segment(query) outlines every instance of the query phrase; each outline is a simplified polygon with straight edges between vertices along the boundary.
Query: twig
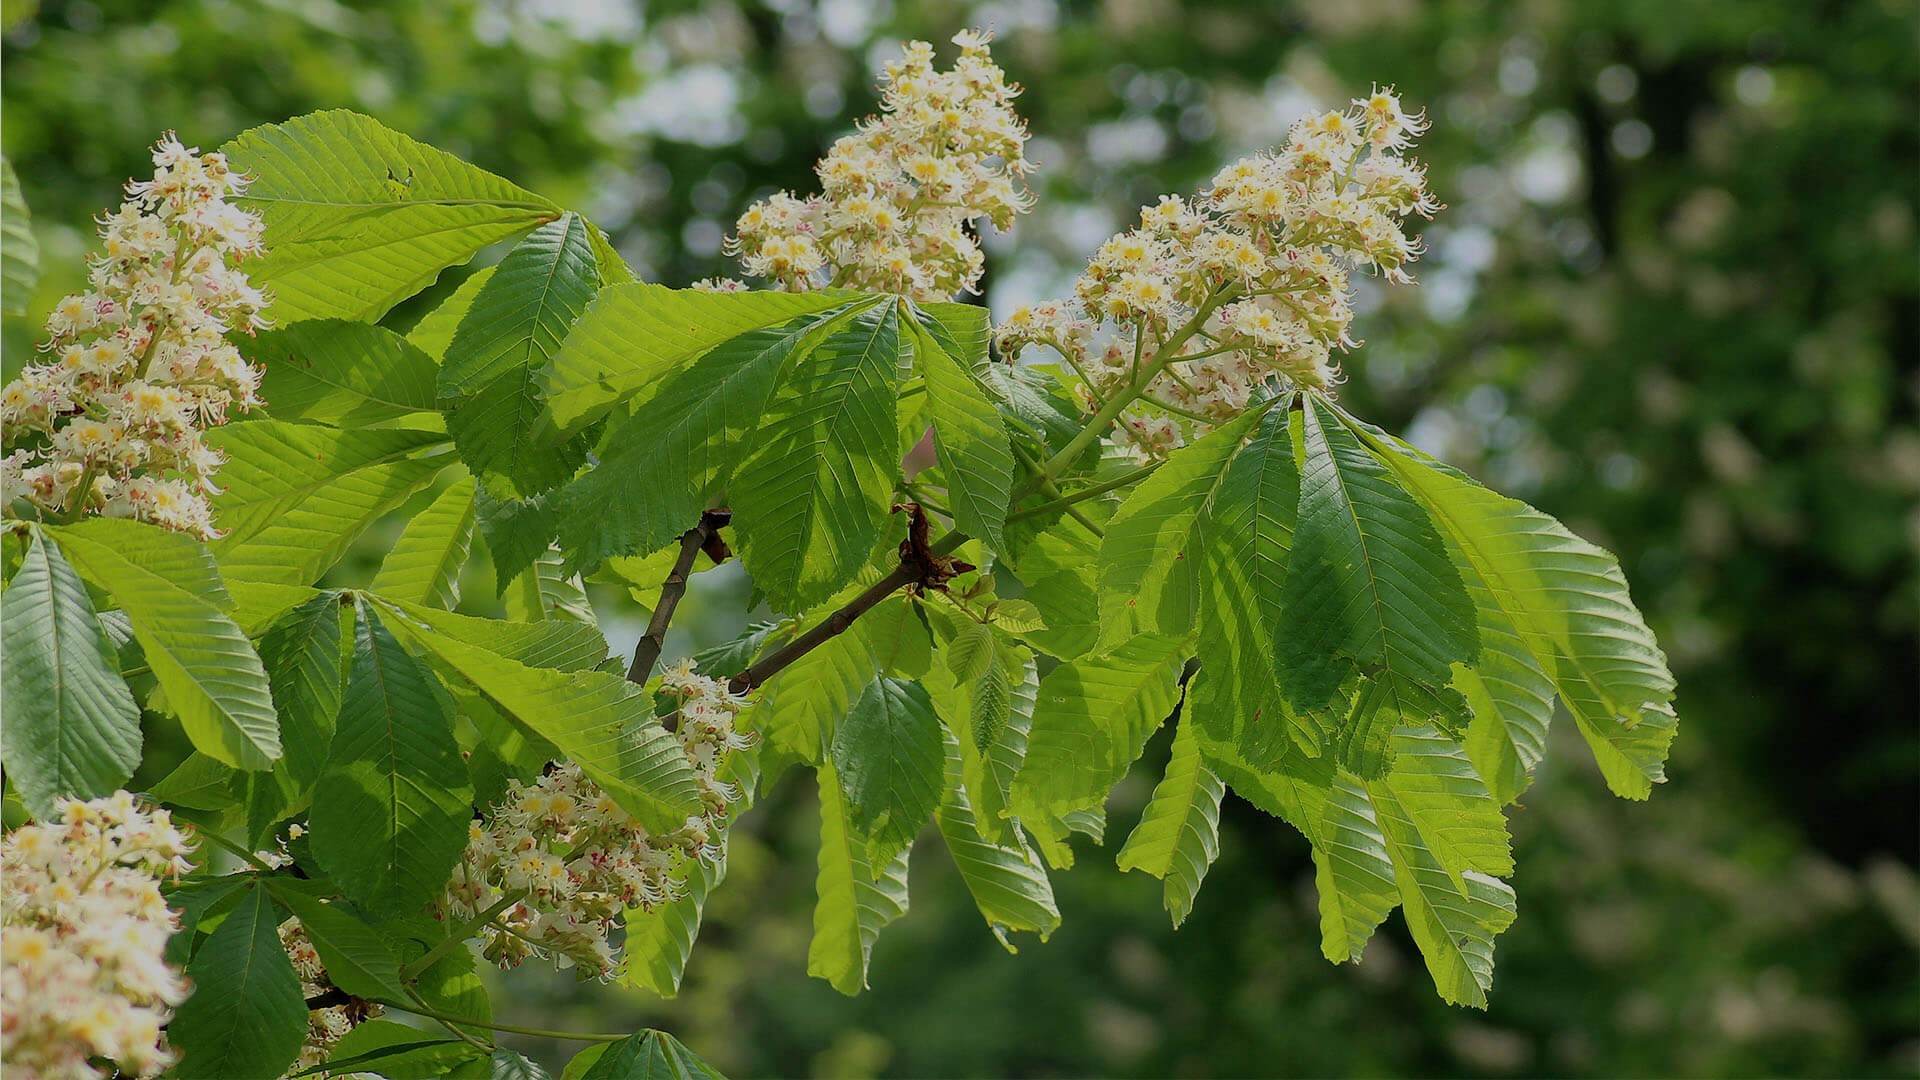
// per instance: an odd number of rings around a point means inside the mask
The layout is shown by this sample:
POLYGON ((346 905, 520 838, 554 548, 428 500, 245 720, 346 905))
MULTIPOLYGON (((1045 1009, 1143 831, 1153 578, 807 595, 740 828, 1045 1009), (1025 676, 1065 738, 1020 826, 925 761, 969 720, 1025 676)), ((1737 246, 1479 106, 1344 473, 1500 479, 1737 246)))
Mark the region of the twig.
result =
POLYGON ((740 695, 760 685, 815 648, 847 630, 857 618, 902 587, 915 586, 924 589, 944 589, 948 579, 977 568, 947 555, 966 538, 958 533, 948 533, 938 544, 929 542, 929 526, 923 508, 911 502, 893 509, 910 513, 909 534, 899 547, 899 562, 891 572, 846 604, 770 655, 753 664, 729 681, 729 690, 740 695))
POLYGON ((643 685, 648 681, 664 647, 665 637, 676 607, 684 595, 695 558, 703 549, 716 564, 730 554, 718 537, 718 530, 730 522, 731 511, 723 509, 711 509, 704 512, 697 526, 682 534, 679 556, 662 586, 659 600, 654 609, 647 629, 637 644, 627 677, 630 682, 643 685))

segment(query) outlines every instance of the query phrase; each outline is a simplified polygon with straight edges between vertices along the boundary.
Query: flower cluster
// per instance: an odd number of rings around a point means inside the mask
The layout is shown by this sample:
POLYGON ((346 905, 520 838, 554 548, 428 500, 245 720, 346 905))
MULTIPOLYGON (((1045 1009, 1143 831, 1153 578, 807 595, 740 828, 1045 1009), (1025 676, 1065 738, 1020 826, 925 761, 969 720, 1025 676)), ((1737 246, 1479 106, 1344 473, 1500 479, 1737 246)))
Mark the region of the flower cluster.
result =
POLYGON ((1424 168, 1401 154, 1427 126, 1423 114, 1408 115, 1391 89, 1376 91, 1347 110, 1323 112, 1297 122, 1283 150, 1238 160, 1217 174, 1210 189, 1193 201, 1170 195, 1142 211, 1140 226, 1107 240, 1076 284, 1074 298, 1019 309, 997 331, 1002 350, 1011 357, 1028 344, 1044 344, 1064 356, 1081 377, 1080 391, 1090 407, 1122 395, 1142 395, 1119 419, 1116 440, 1147 457, 1163 456, 1192 431, 1202 431, 1242 411, 1264 386, 1331 387, 1339 378, 1333 352, 1353 346, 1350 272, 1369 267, 1391 283, 1411 283, 1405 267, 1420 254, 1420 244, 1401 230, 1410 213, 1428 217, 1441 208, 1427 189, 1424 168))
POLYGON ((968 227, 983 218, 1002 230, 1030 206, 1031 196, 1016 181, 1030 169, 1023 152, 1028 132, 1011 105, 1019 90, 992 61, 986 35, 966 30, 952 38, 962 52, 951 71, 935 71, 930 43, 908 42, 901 60, 889 63, 882 83, 882 113, 837 142, 816 167, 823 194, 802 198, 783 192, 751 206, 739 219, 728 250, 742 259, 746 272, 792 292, 827 285, 894 293, 925 301, 942 301, 975 287, 983 270, 983 253, 968 227))
POLYGON ((159 877, 186 873, 191 845, 164 810, 145 811, 125 790, 95 801, 58 800, 53 821, 21 826, 0 841, 0 1030, 0 1060, 8 1073, 45 1079, 100 1077, 88 1058, 111 1060, 123 1074, 145 1076, 160 1073, 174 1061, 160 1031, 189 988, 164 958, 164 949, 179 922, 160 892, 159 877))
MULTIPOLYGON (((295 1062, 287 1071, 289 1076, 329 1061, 336 1044, 359 1023, 382 1014, 385 1010, 381 1004, 356 999, 345 1004, 310 1010, 308 1036, 295 1062)), ((314 944, 298 918, 289 918, 278 926, 278 936, 301 983, 302 998, 310 999, 335 988, 314 944)))
POLYGON ((18 499, 56 517, 91 511, 146 521, 210 538, 216 535, 207 496, 218 492, 211 479, 223 458, 202 441, 201 428, 225 421, 229 406, 256 406, 260 375, 223 336, 229 331, 263 328, 267 296, 231 265, 262 251, 260 219, 225 201, 244 192, 246 181, 219 153, 200 154, 169 135, 156 144, 153 180, 130 183, 121 209, 99 219, 104 253, 90 257, 89 291, 61 299, 47 321, 49 357, 0 390, 0 427, 5 429, 6 453, 0 460, 0 492, 10 516, 18 499))
POLYGON ((505 798, 471 826, 469 843, 443 902, 443 916, 465 923, 492 912, 477 929, 486 957, 503 967, 513 967, 534 954, 577 967, 584 978, 604 977, 613 971, 616 959, 609 937, 626 909, 652 909, 681 895, 683 860, 715 857, 723 843, 729 805, 739 794, 717 776, 725 751, 746 747, 746 738, 735 730, 732 719, 747 703, 719 681, 695 674, 689 661, 668 668, 662 689, 682 699, 676 733, 700 783, 706 812, 665 833, 649 831, 571 762, 555 767, 531 784, 511 783, 505 798))

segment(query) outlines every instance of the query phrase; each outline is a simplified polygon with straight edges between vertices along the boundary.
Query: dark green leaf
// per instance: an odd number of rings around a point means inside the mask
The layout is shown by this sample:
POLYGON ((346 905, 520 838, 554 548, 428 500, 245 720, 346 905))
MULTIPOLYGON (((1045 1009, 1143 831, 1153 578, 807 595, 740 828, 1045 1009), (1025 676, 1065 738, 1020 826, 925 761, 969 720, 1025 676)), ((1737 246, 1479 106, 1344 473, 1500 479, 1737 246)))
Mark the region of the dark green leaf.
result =
POLYGON ((168 1027, 168 1040, 181 1054, 178 1075, 213 1080, 254 1080, 281 1075, 295 1059, 308 1031, 308 1017, 297 977, 277 935, 279 917, 265 889, 255 885, 201 947, 185 970, 194 992, 179 1008, 168 1027))
POLYGON ((866 859, 870 866, 883 866, 907 848, 939 804, 942 790, 943 756, 939 722, 924 686, 883 675, 873 679, 842 721, 832 743, 832 761, 846 800, 849 825, 857 840, 866 845, 866 859))
POLYGON ((317 785, 311 817, 313 855, 346 896, 372 912, 391 914, 424 906, 439 895, 466 842, 472 795, 451 722, 432 686, 434 675, 403 649, 377 615, 363 601, 357 613, 355 653, 327 766, 317 785))
POLYGON ((266 414, 277 421, 303 420, 344 427, 356 427, 435 410, 435 366, 432 358, 412 343, 384 327, 340 319, 317 319, 287 324, 237 340, 241 353, 265 369, 260 393, 267 403, 266 414))
POLYGON ((94 612, 85 585, 52 540, 35 529, 24 560, 6 588, 0 608, 0 695, 8 703, 6 721, 0 728, 0 755, 8 777, 36 817, 51 819, 55 797, 98 798, 124 785, 139 763, 142 743, 138 707, 120 673, 115 651, 94 612))

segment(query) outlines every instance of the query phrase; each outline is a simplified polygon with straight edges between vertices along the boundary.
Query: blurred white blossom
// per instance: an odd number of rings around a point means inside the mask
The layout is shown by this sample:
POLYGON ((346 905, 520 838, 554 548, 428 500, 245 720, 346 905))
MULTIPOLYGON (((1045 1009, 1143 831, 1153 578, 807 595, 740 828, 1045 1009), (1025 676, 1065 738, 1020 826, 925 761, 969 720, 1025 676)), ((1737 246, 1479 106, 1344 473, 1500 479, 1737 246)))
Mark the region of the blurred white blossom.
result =
POLYGON ((56 801, 53 820, 20 826, 0 841, 0 1051, 6 1074, 53 1080, 100 1077, 89 1057, 112 1061, 124 1075, 156 1075, 175 1061, 161 1034, 173 1008, 187 997, 188 984, 164 959, 164 950, 179 921, 162 896, 159 879, 191 870, 189 838, 173 827, 167 810, 144 810, 128 792, 119 791, 108 797, 85 802, 64 798, 56 801))

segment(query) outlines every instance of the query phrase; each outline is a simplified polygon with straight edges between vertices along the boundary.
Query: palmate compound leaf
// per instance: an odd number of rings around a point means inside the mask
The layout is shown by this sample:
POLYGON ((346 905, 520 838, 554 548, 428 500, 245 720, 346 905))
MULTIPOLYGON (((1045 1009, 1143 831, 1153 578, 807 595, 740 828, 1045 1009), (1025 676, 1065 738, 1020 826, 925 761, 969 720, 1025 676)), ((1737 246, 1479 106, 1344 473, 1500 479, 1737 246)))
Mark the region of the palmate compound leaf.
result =
POLYGON ((445 436, 433 431, 396 428, 341 429, 264 420, 230 424, 207 431, 207 443, 228 455, 219 477, 225 490, 213 500, 217 521, 228 533, 212 545, 224 573, 231 577, 288 585, 306 585, 318 579, 368 526, 428 484, 450 461, 449 456, 430 452, 445 445, 445 436))
POLYGON ((948 495, 956 527, 998 550, 1006 545, 1002 533, 1014 478, 1014 461, 1008 434, 992 395, 979 372, 985 365, 986 309, 971 305, 946 305, 979 313, 971 316, 949 311, 941 321, 929 318, 913 323, 915 367, 923 379, 940 467, 948 483, 948 495))
POLYGON ((1007 935, 1016 931, 1035 931, 1044 942, 1062 920, 1041 858, 1015 829, 1006 844, 984 839, 962 781, 961 740, 948 731, 944 739, 946 758, 946 794, 936 815, 937 826, 960 874, 988 926, 1010 953, 1018 951, 1007 935))
POLYGON ((404 650, 371 606, 362 600, 357 607, 354 656, 326 767, 316 785, 311 816, 311 851, 346 897, 370 911, 390 915, 424 907, 438 895, 466 843, 472 796, 450 716, 435 691, 435 675, 404 650))
POLYGON ((57 796, 88 799, 106 796, 126 782, 139 762, 142 743, 138 708, 121 674, 115 653, 93 609, 84 584, 52 539, 35 530, 25 556, 0 601, 0 694, 7 703, 6 722, 0 726, 0 757, 8 777, 36 818, 49 819, 57 796))
POLYGON ((605 287, 595 298, 540 377, 550 413, 560 431, 572 434, 718 345, 753 330, 780 325, 798 317, 846 304, 851 294, 834 292, 790 293, 760 291, 728 294, 672 289, 644 282, 605 287))
POLYGON ((887 517, 887 494, 898 470, 896 399, 902 343, 898 302, 887 300, 861 311, 828 336, 772 393, 759 431, 736 473, 729 493, 739 554, 758 587, 777 610, 796 611, 821 601, 851 581, 873 552, 887 517))
POLYGON ((873 945, 882 927, 906 914, 908 902, 907 872, 909 851, 903 849, 888 862, 875 868, 867 861, 866 846, 852 826, 840 782, 830 758, 816 769, 821 813, 821 831, 813 937, 808 952, 808 974, 825 979, 842 993, 852 996, 866 987, 866 973, 873 945))
POLYGON ((772 394, 785 376, 810 360, 810 354, 829 333, 844 325, 861 307, 861 302, 844 302, 835 307, 803 313, 778 324, 752 329, 715 345, 703 355, 635 394, 629 418, 615 425, 598 451, 600 463, 567 486, 559 499, 559 537, 574 566, 592 567, 612 557, 644 554, 661 548, 696 522, 704 509, 721 504, 739 461, 753 438, 772 394))
POLYGON ((278 712, 285 753, 269 772, 248 775, 249 836, 260 837, 306 797, 324 769, 342 701, 354 640, 353 610, 334 593, 321 593, 283 613, 263 634, 257 648, 268 677, 274 706, 278 712))
POLYGON ((1231 743, 1220 743, 1196 727, 1203 761, 1242 796, 1297 827, 1312 844, 1322 919, 1323 953, 1335 962, 1357 959, 1369 937, 1396 905, 1404 905, 1409 926, 1442 998, 1450 1002, 1484 1008, 1491 983, 1493 939, 1514 920, 1513 890, 1494 875, 1512 871, 1500 806, 1479 780, 1459 743, 1431 727, 1404 727, 1394 736, 1393 771, 1369 781, 1336 766, 1331 758, 1309 759, 1294 751, 1277 768, 1251 769, 1231 743))
POLYGON ((182 1055, 175 1074, 214 1080, 249 1080, 282 1075, 294 1061, 308 1032, 308 1017, 298 979, 276 932, 281 916, 264 887, 254 884, 196 953, 185 970, 194 992, 179 1008, 168 1027, 168 1040, 182 1055))
POLYGON ((1202 760, 1190 720, 1182 720, 1175 733, 1169 764, 1137 826, 1116 857, 1121 870, 1141 870, 1163 880, 1164 903, 1177 929, 1191 911, 1201 883, 1219 851, 1218 811, 1225 790, 1223 782, 1202 760))
POLYGON ((1303 459, 1298 520, 1282 595, 1286 631, 1276 636, 1281 687, 1296 710, 1308 712, 1328 706, 1356 667, 1365 678, 1351 710, 1330 736, 1330 747, 1341 763, 1368 777, 1383 775, 1390 763, 1391 733, 1403 723, 1435 723, 1464 730, 1468 720, 1464 700, 1448 686, 1453 663, 1473 663, 1479 651, 1472 603, 1425 509, 1369 451, 1328 402, 1310 393, 1301 398, 1303 459))
POLYGON ((1052 863, 1062 865, 1053 849, 1065 847, 1066 816, 1077 811, 1103 808, 1110 789, 1123 777, 1151 734, 1172 714, 1181 697, 1180 674, 1192 650, 1188 639, 1143 633, 1110 652, 1060 665, 1043 677, 1024 759, 1012 787, 1010 803, 1013 814, 1033 835, 1052 863))
MULTIPOLYGON (((1573 534, 1557 521, 1522 502, 1501 496, 1380 432, 1355 424, 1382 460, 1430 507, 1454 550, 1486 587, 1485 601, 1495 607, 1565 703, 1589 745, 1610 788, 1621 797, 1643 800, 1665 776, 1664 764, 1679 723, 1672 707, 1675 683, 1659 645, 1634 604, 1616 558, 1573 534)), ((1526 719, 1508 724, 1521 741, 1529 736, 1526 719)))
POLYGON ((551 635, 572 627, 597 635, 589 626, 559 622, 512 624, 384 603, 398 628, 433 658, 484 695, 498 710, 523 729, 552 743, 625 809, 652 830, 670 831, 701 810, 697 780, 677 740, 655 717, 652 698, 644 690, 609 672, 577 667, 569 671, 523 662, 551 658, 557 639, 551 635), (526 649, 518 660, 508 653, 526 649))
POLYGON ((111 595, 123 611, 167 702, 197 749, 236 769, 265 770, 281 755, 281 739, 266 674, 250 641, 224 610, 232 605, 207 547, 183 534, 123 519, 91 518, 72 525, 46 529, 82 576, 111 595))
POLYGON ((584 446, 560 433, 546 415, 538 378, 600 288, 590 237, 590 225, 571 212, 535 230, 507 254, 478 293, 449 341, 437 376, 440 404, 453 408, 447 424, 463 460, 485 484, 532 496, 568 480, 585 458, 584 446))
POLYGON ((864 845, 868 866, 881 868, 906 849, 941 802, 944 757, 940 725, 927 691, 919 684, 883 675, 874 677, 840 721, 829 751, 845 802, 847 821, 854 841, 864 845))
MULTIPOLYGON (((1559 522, 1524 503, 1497 494, 1379 430, 1348 419, 1378 456, 1432 510, 1457 558, 1485 588, 1476 598, 1496 616, 1495 623, 1516 637, 1568 707, 1615 795, 1643 800, 1664 777, 1664 763, 1679 724, 1671 706, 1676 684, 1656 640, 1631 600, 1625 579, 1614 556, 1572 534, 1559 522)), ((1513 677, 1522 688, 1489 693, 1500 712, 1517 761, 1525 759, 1546 729, 1536 699, 1540 689, 1521 668, 1513 677)), ((1508 649, 1514 666, 1522 660, 1508 649)))
POLYGON ((485 246, 561 217, 560 206, 349 110, 328 110, 252 129, 222 147, 235 167, 255 177, 240 205, 263 216, 269 241, 267 254, 247 265, 253 282, 276 290, 275 318, 284 321, 328 317, 373 321, 435 279, 442 269, 463 263, 485 246))
POLYGON ((1201 612, 1197 654, 1206 676, 1189 686, 1192 722, 1218 740, 1233 744, 1246 760, 1260 767, 1274 766, 1293 748, 1313 758, 1321 755, 1332 723, 1329 712, 1293 709, 1279 691, 1275 640, 1289 631, 1282 601, 1297 518, 1300 480, 1295 455, 1298 415, 1280 404, 1266 414, 1251 440, 1234 458, 1199 524, 1198 577, 1201 612))
POLYGON ((266 400, 265 415, 274 420, 314 422, 334 426, 357 427, 405 417, 420 419, 436 410, 434 389, 435 367, 432 357, 386 327, 340 319, 316 319, 283 324, 249 337, 235 336, 241 353, 264 368, 260 394, 266 400))
POLYGON ((1132 489, 1106 525, 1099 558, 1100 648, 1110 649, 1141 632, 1185 637, 1195 625, 1202 530, 1207 504, 1222 483, 1244 441, 1270 405, 1254 407, 1191 444, 1172 452, 1163 465, 1132 489))
POLYGON ((395 599, 447 609, 453 608, 459 600, 459 576, 468 559, 475 522, 475 483, 464 468, 454 468, 452 482, 426 507, 411 517, 383 560, 370 585, 372 590, 395 599))

